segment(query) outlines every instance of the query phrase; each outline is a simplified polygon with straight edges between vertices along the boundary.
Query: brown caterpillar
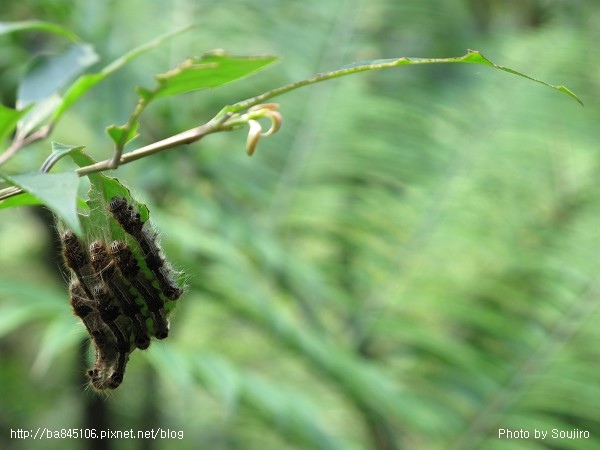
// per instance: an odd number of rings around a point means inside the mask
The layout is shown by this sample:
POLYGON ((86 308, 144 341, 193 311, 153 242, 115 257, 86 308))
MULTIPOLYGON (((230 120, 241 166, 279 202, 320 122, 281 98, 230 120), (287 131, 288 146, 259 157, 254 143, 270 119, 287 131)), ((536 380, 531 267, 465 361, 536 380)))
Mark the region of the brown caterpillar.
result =
POLYGON ((109 209, 121 227, 138 242, 147 266, 157 279, 162 292, 167 299, 172 300, 177 300, 183 293, 183 289, 179 287, 175 281, 174 273, 169 263, 165 258, 157 241, 157 233, 151 228, 149 223, 142 222, 140 214, 135 212, 132 206, 127 203, 126 199, 119 197, 114 197, 109 204, 109 209))
POLYGON ((130 342, 131 328, 129 320, 126 316, 122 315, 120 309, 113 302, 107 287, 99 283, 94 287, 93 294, 95 299, 99 314, 102 320, 108 327, 115 337, 117 349, 122 352, 126 351, 130 351, 130 342))
POLYGON ((105 345, 109 344, 113 339, 109 330, 103 322, 95 306, 93 301, 88 298, 81 285, 78 280, 73 280, 69 288, 71 305, 74 312, 83 322, 97 350, 102 351, 105 345))
POLYGON ((99 241, 95 241, 90 246, 90 252, 93 268, 108 289, 110 297, 115 300, 123 314, 129 318, 134 336, 134 343, 137 348, 143 349, 147 349, 150 344, 149 332, 146 325, 146 318, 143 313, 141 306, 137 304, 135 295, 131 294, 131 286, 114 264, 110 257, 105 245, 99 241))
POLYGON ((71 230, 61 234, 63 261, 72 274, 69 289, 71 306, 74 314, 81 319, 90 337, 96 353, 96 358, 92 368, 87 371, 91 386, 97 390, 115 389, 122 383, 130 354, 136 348, 145 349, 149 347, 152 334, 158 339, 165 339, 169 333, 169 324, 167 318, 171 306, 165 308, 165 302, 176 300, 182 295, 183 289, 177 284, 175 275, 157 242, 157 235, 148 223, 142 222, 140 214, 124 198, 116 197, 110 202, 109 209, 121 227, 133 240, 112 242, 108 250, 106 242, 96 240, 88 246, 80 241, 71 230), (127 242, 138 245, 133 253, 127 242))
POLYGON ((114 389, 120 384, 113 381, 107 382, 110 378, 115 366, 119 368, 119 360, 122 359, 122 353, 128 355, 128 352, 120 352, 115 337, 101 317, 99 312, 95 308, 94 301, 87 297, 79 281, 75 278, 70 285, 70 289, 71 304, 74 312, 83 322, 93 342, 96 354, 96 360, 92 369, 88 370, 87 373, 94 388, 98 390, 102 390, 108 388, 114 389))
POLYGON ((126 243, 119 241, 113 241, 110 247, 110 253, 122 274, 126 277, 133 286, 142 296, 145 300, 155 325, 155 336, 159 339, 165 339, 168 335, 169 329, 163 302, 158 291, 140 270, 134 255, 126 243))
POLYGON ((71 230, 67 230, 62 234, 61 239, 64 260, 67 267, 71 269, 79 281, 80 288, 84 290, 87 297, 92 299, 91 287, 93 284, 94 273, 91 265, 89 256, 85 250, 83 245, 71 230))

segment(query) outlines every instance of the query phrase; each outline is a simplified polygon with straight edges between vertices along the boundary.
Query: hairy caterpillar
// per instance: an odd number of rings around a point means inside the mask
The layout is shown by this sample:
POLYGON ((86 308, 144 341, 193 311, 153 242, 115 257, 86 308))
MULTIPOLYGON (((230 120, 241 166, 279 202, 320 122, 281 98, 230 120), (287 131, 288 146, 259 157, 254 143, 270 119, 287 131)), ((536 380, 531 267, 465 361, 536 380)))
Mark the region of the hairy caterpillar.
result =
POLYGON ((183 289, 176 281, 177 276, 166 259, 157 241, 157 234, 125 198, 115 196, 107 207, 116 220, 94 222, 86 231, 90 234, 96 234, 99 229, 106 236, 113 239, 118 236, 119 240, 112 241, 109 247, 106 240, 94 240, 89 244, 80 241, 70 229, 61 233, 62 253, 65 265, 71 273, 69 289, 71 306, 74 313, 83 323, 89 335, 96 354, 95 362, 87 372, 92 387, 97 390, 115 389, 122 383, 130 354, 137 348, 147 349, 153 336, 158 339, 165 339, 169 333, 168 315, 174 306, 172 302, 182 295, 183 289), (124 241, 123 232, 128 235, 124 241))
POLYGON ((84 246, 74 234, 72 231, 68 230, 61 235, 61 240, 63 251, 63 257, 67 267, 72 270, 79 281, 80 288, 84 290, 88 298, 92 299, 91 285, 94 285, 91 281, 94 277, 93 269, 91 265, 89 256, 85 250, 84 246))
POLYGON ((106 324, 102 319, 94 304, 94 301, 87 297, 85 292, 78 279, 73 279, 70 285, 70 289, 71 304, 74 312, 83 322, 93 342, 96 353, 96 360, 92 369, 88 370, 87 373, 94 388, 100 390, 107 388, 115 389, 120 383, 115 382, 116 380, 109 381, 114 371, 114 366, 119 367, 119 361, 122 357, 123 353, 127 354, 129 353, 120 351, 114 335, 106 324))
POLYGON ((131 346, 129 337, 131 333, 131 329, 128 318, 121 313, 117 305, 114 304, 107 287, 99 283, 94 288, 93 292, 101 319, 109 328, 115 337, 117 347, 119 351, 129 351, 131 346))
POLYGON ((126 243, 119 241, 112 241, 110 248, 110 252, 120 270, 135 288, 144 298, 155 325, 155 336, 159 339, 165 339, 168 335, 169 329, 163 302, 158 291, 140 270, 134 255, 126 243))
POLYGON ((173 269, 165 258, 157 241, 157 233, 151 228, 149 223, 141 221, 140 214, 135 212, 132 206, 127 203, 126 199, 119 197, 114 197, 109 204, 109 208, 115 218, 127 233, 131 235, 137 242, 141 250, 149 270, 153 273, 157 280, 164 296, 170 300, 177 300, 183 293, 183 289, 179 287, 175 281, 173 269))
POLYGON ((96 272, 108 290, 111 297, 116 300, 123 314, 129 318, 133 330, 135 347, 142 349, 147 349, 150 344, 149 332, 146 325, 146 318, 143 314, 141 306, 136 301, 136 296, 131 293, 131 284, 123 276, 111 259, 104 243, 95 240, 90 246, 90 253, 93 267, 96 272))
POLYGON ((101 350, 113 339, 108 329, 102 320, 92 300, 87 297, 79 281, 73 280, 69 286, 71 304, 74 314, 78 316, 82 321, 88 332, 97 350, 101 350))

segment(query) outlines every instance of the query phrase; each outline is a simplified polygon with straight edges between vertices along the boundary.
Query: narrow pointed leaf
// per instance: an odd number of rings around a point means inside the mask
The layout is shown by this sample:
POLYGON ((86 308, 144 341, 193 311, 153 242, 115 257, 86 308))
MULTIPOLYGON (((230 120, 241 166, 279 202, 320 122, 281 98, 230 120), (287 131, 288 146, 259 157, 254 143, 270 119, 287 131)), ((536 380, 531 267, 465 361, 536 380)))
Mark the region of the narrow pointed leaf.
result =
POLYGON ((275 63, 278 59, 272 56, 260 56, 248 57, 230 56, 218 50, 199 57, 189 58, 178 67, 170 72, 156 76, 159 86, 156 92, 155 98, 177 95, 192 91, 220 86, 246 77, 275 63))
POLYGON ((318 74, 310 78, 292 83, 266 92, 260 95, 237 103, 224 109, 224 112, 236 112, 243 111, 254 105, 262 103, 269 99, 276 97, 299 88, 335 78, 362 72, 393 68, 410 65, 452 63, 471 63, 485 65, 519 76, 523 77, 551 88, 570 96, 582 105, 582 101, 574 93, 564 86, 556 86, 509 68, 498 65, 483 56, 479 51, 469 50, 467 54, 459 57, 443 58, 411 58, 405 57, 390 59, 382 59, 354 62, 332 71, 318 74))
POLYGON ((579 97, 566 87, 562 85, 553 85, 541 80, 535 78, 512 69, 498 65, 494 63, 485 57, 478 51, 471 50, 464 56, 458 59, 456 62, 465 62, 485 65, 528 79, 559 91, 571 97, 583 106, 583 102, 579 97))

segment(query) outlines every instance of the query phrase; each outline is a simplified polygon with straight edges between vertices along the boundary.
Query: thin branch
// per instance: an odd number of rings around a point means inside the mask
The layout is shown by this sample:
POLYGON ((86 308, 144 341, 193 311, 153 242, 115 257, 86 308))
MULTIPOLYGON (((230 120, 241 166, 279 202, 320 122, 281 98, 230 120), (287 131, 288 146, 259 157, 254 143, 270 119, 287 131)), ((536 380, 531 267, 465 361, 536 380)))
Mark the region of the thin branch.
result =
MULTIPOLYGON (((122 155, 119 161, 119 165, 123 165, 136 160, 149 156, 153 154, 185 144, 189 144, 197 141, 209 134, 220 131, 228 131, 234 128, 224 123, 231 115, 227 115, 200 126, 177 134, 165 139, 137 149, 122 155)), ((111 169, 112 158, 75 170, 79 176, 84 176, 89 174, 111 169)))
MULTIPOLYGON (((258 134, 265 137, 274 133, 280 128, 282 120, 281 114, 276 111, 278 104, 267 104, 254 107, 245 114, 221 113, 203 125, 182 132, 160 141, 145 146, 124 154, 115 153, 108 159, 77 169, 75 173, 80 177, 95 173, 114 169, 117 167, 162 151, 198 141, 207 135, 217 132, 233 130, 252 123, 263 117, 271 119, 271 126, 267 132, 258 134), (118 155, 118 164, 115 165, 115 159, 118 155)), ((0 201, 24 193, 22 189, 13 186, 0 190, 0 201)), ((48 172, 58 159, 49 159, 40 167, 40 172, 48 172)), ((249 155, 253 153, 253 148, 247 148, 249 155)), ((42 133, 34 139, 41 139, 42 133)), ((35 136, 31 135, 28 139, 35 136)))
MULTIPOLYGON (((162 151, 177 147, 184 144, 189 144, 198 141, 209 134, 221 131, 229 131, 239 127, 240 125, 236 118, 229 123, 227 121, 232 118, 232 114, 226 114, 212 120, 201 126, 187 130, 160 141, 150 144, 127 153, 121 156, 119 165, 123 165, 128 163, 154 154, 162 151)), ((79 176, 83 176, 107 170, 111 170, 112 158, 107 159, 91 165, 80 168, 75 171, 79 176)), ((0 201, 24 193, 22 189, 13 186, 0 190, 0 201)), ((31 141, 41 139, 44 137, 37 137, 31 141)), ((26 140, 34 137, 34 135, 30 135, 26 140)))
POLYGON ((34 133, 24 138, 15 138, 11 144, 0 156, 0 167, 4 164, 15 155, 18 151, 27 146, 39 140, 47 138, 52 130, 52 127, 49 125, 45 125, 38 130, 34 133))

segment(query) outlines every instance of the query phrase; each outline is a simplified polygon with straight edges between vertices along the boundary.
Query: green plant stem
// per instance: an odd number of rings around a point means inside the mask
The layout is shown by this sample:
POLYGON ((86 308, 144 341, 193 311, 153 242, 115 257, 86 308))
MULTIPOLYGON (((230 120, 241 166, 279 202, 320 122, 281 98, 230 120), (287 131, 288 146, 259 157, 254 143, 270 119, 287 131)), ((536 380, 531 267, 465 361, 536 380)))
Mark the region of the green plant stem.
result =
POLYGON ((46 125, 34 133, 27 136, 23 138, 15 138, 10 147, 5 150, 0 156, 0 166, 1 166, 14 156, 18 151, 27 146, 39 140, 45 139, 51 133, 52 129, 51 125, 46 125))
MULTIPOLYGON (((119 160, 119 165, 123 165, 136 160, 185 144, 189 144, 197 141, 209 134, 221 131, 230 131, 234 127, 224 123, 231 116, 223 116, 217 120, 213 120, 205 124, 195 128, 187 130, 160 141, 148 145, 137 149, 122 155, 119 160)), ((112 158, 75 170, 79 176, 84 176, 89 174, 111 169, 112 158)))
MULTIPOLYGON (((230 114, 226 114, 212 120, 202 125, 177 134, 165 139, 134 150, 120 156, 118 165, 123 165, 143 158, 159 152, 177 147, 184 144, 189 144, 198 141, 207 135, 217 132, 226 131, 230 131, 239 127, 242 123, 230 114), (231 117, 232 121, 228 121, 231 117)), ((90 174, 112 169, 114 154, 113 157, 76 170, 76 173, 80 176, 85 176, 90 174)), ((0 190, 0 201, 23 193, 23 190, 13 186, 0 190)))

